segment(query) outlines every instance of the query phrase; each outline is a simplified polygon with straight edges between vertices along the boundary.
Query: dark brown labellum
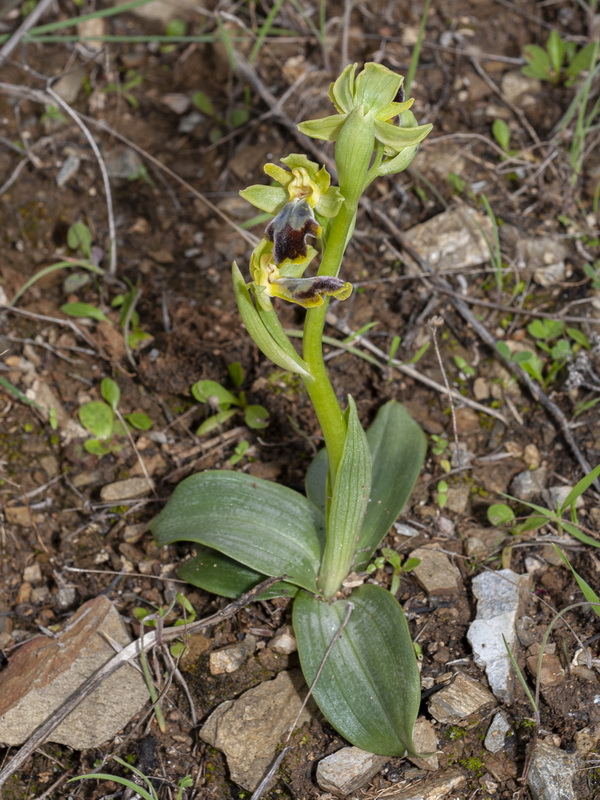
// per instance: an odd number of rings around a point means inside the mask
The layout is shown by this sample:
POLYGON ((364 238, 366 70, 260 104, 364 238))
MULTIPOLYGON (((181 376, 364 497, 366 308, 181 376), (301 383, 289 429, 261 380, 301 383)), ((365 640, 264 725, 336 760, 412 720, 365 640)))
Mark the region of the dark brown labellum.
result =
POLYGON ((287 203, 279 213, 268 225, 265 232, 266 237, 274 243, 273 254, 275 263, 279 265, 288 259, 292 261, 300 260, 307 257, 307 236, 316 237, 319 232, 319 226, 316 220, 312 209, 306 200, 294 200, 287 203))

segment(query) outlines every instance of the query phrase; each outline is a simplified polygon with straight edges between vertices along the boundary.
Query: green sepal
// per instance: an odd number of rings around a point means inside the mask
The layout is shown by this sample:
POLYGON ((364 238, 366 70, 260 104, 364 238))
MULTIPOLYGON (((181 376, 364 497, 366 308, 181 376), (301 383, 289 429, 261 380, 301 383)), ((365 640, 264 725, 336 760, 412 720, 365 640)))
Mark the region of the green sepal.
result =
POLYGON ((319 569, 323 544, 323 518, 317 508, 302 495, 286 487, 242 473, 214 470, 193 475, 183 480, 176 488, 166 506, 152 522, 151 529, 159 547, 178 541, 191 541, 210 547, 262 574, 275 577, 284 575, 290 582, 316 592, 316 578, 319 569))
POLYGON ((318 582, 321 591, 326 598, 333 596, 351 569, 359 546, 359 538, 371 489, 371 456, 366 436, 359 420, 354 400, 350 396, 347 414, 347 433, 332 492, 332 499, 327 519, 327 540, 318 582))
POLYGON ((346 66, 335 82, 331 84, 328 94, 330 99, 340 113, 348 112, 354 107, 355 77, 358 66, 357 62, 346 66))
POLYGON ((270 186, 257 184, 249 187, 239 192, 240 196, 248 202, 261 210, 274 215, 280 211, 283 206, 289 199, 287 191, 281 187, 270 186))
MULTIPOLYGON (((196 554, 182 565, 177 572, 179 578, 210 593, 234 599, 242 595, 264 580, 267 576, 241 564, 211 548, 203 547, 196 547, 196 554)), ((298 591, 297 587, 286 582, 282 581, 275 584, 256 599, 263 600, 284 596, 293 597, 298 591)))
POLYGON ((293 605, 293 622, 301 664, 307 684, 311 685, 334 636, 339 629, 350 603, 355 605, 346 626, 333 646, 314 689, 314 698, 323 713, 336 730, 352 744, 369 752, 389 756, 415 755, 413 731, 421 700, 419 673, 411 636, 401 607, 392 595, 381 587, 367 584, 354 591, 348 599, 327 603, 303 591, 298 593, 293 605))
POLYGON ((300 132, 312 138, 321 139, 327 141, 336 141, 346 120, 347 115, 343 114, 337 114, 318 119, 305 121, 298 124, 297 127, 300 132))
POLYGON ((372 111, 378 114, 394 100, 403 82, 404 78, 383 65, 369 62, 364 67, 357 77, 355 83, 355 94, 354 105, 361 104, 365 114, 372 111))
POLYGON ((433 124, 426 124, 414 127, 401 127, 392 123, 375 120, 375 130, 377 138, 386 147, 398 152, 402 151, 405 147, 411 147, 419 143, 432 131, 433 124))
POLYGON ((265 326, 261 316, 254 305, 251 295, 237 264, 234 262, 232 268, 233 285, 239 312, 250 336, 263 354, 275 364, 283 369, 299 374, 304 378, 311 378, 306 364, 296 352, 286 336, 287 347, 282 339, 276 340, 265 326))

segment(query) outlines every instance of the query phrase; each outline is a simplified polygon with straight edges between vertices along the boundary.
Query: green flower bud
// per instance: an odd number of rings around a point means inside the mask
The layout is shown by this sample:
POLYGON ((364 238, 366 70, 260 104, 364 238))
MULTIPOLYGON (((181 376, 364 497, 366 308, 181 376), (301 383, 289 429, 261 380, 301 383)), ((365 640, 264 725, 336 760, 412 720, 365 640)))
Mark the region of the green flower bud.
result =
POLYGON ((298 127, 301 132, 311 137, 336 142, 336 161, 340 178, 340 187, 345 197, 356 197, 365 187, 371 159, 378 143, 383 146, 383 152, 386 157, 375 174, 369 175, 370 180, 377 174, 390 174, 406 168, 414 156, 417 145, 431 132, 432 124, 418 126, 410 110, 413 99, 397 103, 396 98, 403 82, 403 78, 380 64, 368 63, 356 77, 357 64, 349 65, 330 88, 329 96, 339 113, 322 119, 302 122, 298 127), (396 158, 409 149, 406 157, 396 158), (391 121, 398 116, 398 125, 391 121))

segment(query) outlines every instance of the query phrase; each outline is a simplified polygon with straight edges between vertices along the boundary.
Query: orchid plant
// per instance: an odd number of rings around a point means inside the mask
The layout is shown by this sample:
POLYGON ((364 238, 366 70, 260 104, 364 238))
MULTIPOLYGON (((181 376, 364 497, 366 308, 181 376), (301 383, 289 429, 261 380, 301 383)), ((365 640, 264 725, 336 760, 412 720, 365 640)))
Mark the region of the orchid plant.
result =
POLYGON ((240 193, 247 201, 273 217, 250 259, 250 283, 233 263, 233 282, 240 315, 255 344, 275 365, 301 376, 318 418, 326 445, 307 470, 305 495, 269 481, 230 471, 208 471, 188 477, 178 487, 151 527, 160 546, 183 540, 197 543, 196 554, 180 568, 178 576, 201 588, 228 597, 236 597, 268 576, 283 577, 265 596, 293 596, 293 620, 303 672, 325 717, 347 740, 363 749, 388 756, 414 754, 413 729, 420 701, 419 671, 409 630, 401 607, 389 591, 367 579, 366 567, 408 498, 423 463, 426 446, 422 431, 398 402, 385 403, 366 432, 362 428, 352 396, 342 409, 327 374, 321 344, 329 299, 345 300, 353 289, 340 275, 343 256, 354 229, 360 196, 375 178, 400 172, 410 164, 432 125, 418 125, 402 92, 402 78, 380 64, 368 63, 357 75, 357 64, 349 65, 331 87, 329 95, 337 114, 299 124, 299 130, 310 137, 335 142, 335 159, 339 186, 333 186, 328 171, 301 154, 293 154, 263 168, 276 185, 253 185, 240 193), (301 356, 295 349, 277 316, 274 297, 306 307, 301 356), (320 253, 320 267, 311 278, 304 274, 320 253))

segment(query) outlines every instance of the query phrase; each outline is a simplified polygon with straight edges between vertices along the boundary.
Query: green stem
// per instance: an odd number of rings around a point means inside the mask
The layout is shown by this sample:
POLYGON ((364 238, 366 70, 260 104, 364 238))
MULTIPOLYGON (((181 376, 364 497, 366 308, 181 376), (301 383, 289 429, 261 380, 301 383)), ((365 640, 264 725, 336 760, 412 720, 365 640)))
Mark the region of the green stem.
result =
MULTIPOLYGON (((303 348, 303 356, 313 380, 304 382, 322 430, 329 459, 330 485, 333 485, 341 457, 346 436, 346 426, 343 418, 343 414, 328 376, 323 358, 322 341, 325 321, 328 305, 327 299, 322 306, 308 310, 304 327, 303 348)), ((353 228, 358 204, 345 202, 336 217, 328 236, 325 252, 318 272, 318 276, 337 276, 341 265, 348 238, 348 234, 353 228)))

